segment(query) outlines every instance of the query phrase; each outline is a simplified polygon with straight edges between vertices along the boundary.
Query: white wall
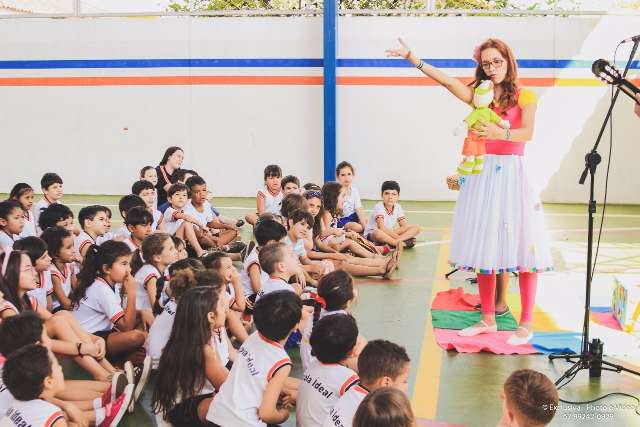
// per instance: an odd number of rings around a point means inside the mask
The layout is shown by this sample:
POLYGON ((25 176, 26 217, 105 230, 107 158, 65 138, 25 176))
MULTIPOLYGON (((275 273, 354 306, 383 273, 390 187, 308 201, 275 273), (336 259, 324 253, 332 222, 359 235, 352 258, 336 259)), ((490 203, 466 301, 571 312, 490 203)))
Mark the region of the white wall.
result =
MULTIPOLYGON (((166 146, 181 145, 186 151, 185 166, 198 170, 212 185, 216 195, 251 196, 260 184, 263 166, 275 162, 304 181, 322 181, 322 85, 141 85, 119 86, 18 86, 0 83, 0 135, 4 168, 0 175, 0 191, 7 191, 20 179, 37 186, 41 173, 52 170, 61 173, 68 193, 119 194, 127 191, 141 166, 157 164, 166 146)), ((160 58, 322 58, 322 18, 198 18, 176 17, 148 19, 64 19, 0 20, 0 60, 160 58)), ((357 167, 357 184, 366 198, 377 198, 382 179, 398 179, 405 199, 452 200, 456 195, 445 188, 444 177, 456 168, 462 141, 450 132, 466 114, 466 107, 437 86, 375 86, 339 85, 338 90, 338 160, 348 159, 357 167)), ((423 58, 469 58, 474 46, 490 35, 509 41, 519 59, 583 59, 610 58, 616 42, 637 32, 638 17, 538 18, 383 18, 345 17, 340 20, 338 57, 343 58, 384 58, 384 49, 395 46, 395 38, 401 34, 423 58)), ((584 202, 587 189, 576 184, 582 168, 584 154, 592 143, 605 111, 609 92, 603 86, 584 86, 594 81, 586 79, 577 86, 534 87, 540 98, 535 139, 526 150, 531 176, 541 189, 545 202, 584 202)), ((0 70, 0 82, 6 77, 212 76, 321 76, 322 68, 129 68, 121 69, 72 69, 0 70)), ((640 203, 640 192, 637 180, 640 120, 634 117, 630 100, 621 98, 615 114, 614 154, 608 201, 615 203, 640 203)), ((418 76, 416 70, 393 68, 340 68, 338 76, 418 76)), ((521 69, 521 77, 591 78, 589 69, 521 69)), ((470 69, 448 69, 455 76, 470 76, 470 69)), ((628 55, 627 45, 619 51, 619 59, 628 55)), ((605 169, 600 167, 600 190, 605 169)), ((604 142, 600 153, 607 152, 604 142)))

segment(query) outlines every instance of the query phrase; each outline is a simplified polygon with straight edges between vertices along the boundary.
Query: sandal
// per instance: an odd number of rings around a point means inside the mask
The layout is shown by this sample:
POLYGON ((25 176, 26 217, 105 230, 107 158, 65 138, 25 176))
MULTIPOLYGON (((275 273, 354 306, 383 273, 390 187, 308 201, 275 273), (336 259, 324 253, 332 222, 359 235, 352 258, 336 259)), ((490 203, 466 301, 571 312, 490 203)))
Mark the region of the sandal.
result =
POLYGON ((519 326, 517 330, 521 329, 527 331, 528 333, 525 337, 521 337, 517 335, 515 333, 509 337, 508 341, 507 339, 507 344, 514 346, 517 346, 527 344, 533 337, 533 332, 524 327, 520 326, 519 326))
POLYGON ((487 333, 493 333, 497 332, 497 325, 489 326, 483 319, 479 323, 484 326, 471 326, 463 329, 458 332, 459 336, 467 337, 471 337, 482 334, 487 333))
POLYGON ((390 279, 397 266, 397 262, 396 253, 394 252, 389 258, 387 263, 386 265, 385 272, 382 277, 385 279, 390 279))

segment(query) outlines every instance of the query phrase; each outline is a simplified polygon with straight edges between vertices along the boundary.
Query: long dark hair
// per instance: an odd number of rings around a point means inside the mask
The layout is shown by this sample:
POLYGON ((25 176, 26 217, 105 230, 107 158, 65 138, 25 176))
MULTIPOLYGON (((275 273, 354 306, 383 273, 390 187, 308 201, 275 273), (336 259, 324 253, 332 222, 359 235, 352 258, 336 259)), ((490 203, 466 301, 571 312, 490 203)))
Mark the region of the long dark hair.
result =
POLYGON ((320 209, 318 213, 314 219, 315 221, 312 229, 313 233, 313 237, 314 239, 319 236, 322 230, 322 223, 321 218, 324 208, 324 203, 323 196, 321 192, 316 190, 309 190, 304 193, 304 196, 307 201, 313 198, 318 198, 320 201, 320 209))
MULTIPOLYGON (((18 200, 19 202, 19 198, 26 194, 30 192, 34 192, 33 188, 28 184, 26 183, 17 183, 12 189, 9 196, 9 199, 18 200)), ((23 209, 26 210, 26 206, 22 206, 23 209)))
POLYGON ((345 309, 347 305, 354 297, 353 278, 349 273, 341 269, 337 269, 323 276, 318 283, 317 293, 321 302, 315 302, 314 307, 313 324, 315 324, 319 319, 321 309, 323 308, 328 311, 336 311, 345 309))
POLYGON ((94 244, 90 246, 85 256, 84 262, 81 270, 77 276, 78 280, 77 287, 71 291, 69 298, 71 301, 71 309, 76 308, 85 296, 88 288, 93 284, 97 277, 104 277, 103 267, 113 265, 119 257, 128 256, 132 253, 126 243, 119 241, 109 240, 99 246, 94 244))
POLYGON ((220 284, 219 286, 203 286, 190 289, 183 295, 178 305, 171 333, 160 359, 153 396, 153 407, 155 412, 162 413, 165 420, 167 415, 176 405, 178 395, 183 402, 191 398, 205 386, 206 380, 205 369, 204 346, 210 342, 212 333, 208 317, 208 313, 215 310, 224 287, 220 284))
POLYGON ((169 157, 173 155, 176 151, 184 151, 183 149, 177 146, 172 146, 168 148, 167 148, 159 164, 161 166, 165 166, 168 161, 169 157))
POLYGON ((26 252, 22 251, 14 250, 0 254, 0 264, 4 262, 5 257, 9 256, 5 273, 2 277, 3 286, 2 287, 2 291, 4 294, 4 299, 10 302, 21 312, 28 310, 33 310, 28 295, 25 293, 21 299, 20 296, 19 284, 20 278, 20 270, 22 255, 30 256, 26 252))
POLYGON ((330 213, 332 217, 336 217, 339 213, 339 208, 338 210, 337 204, 340 192, 342 188, 341 184, 337 182, 328 182, 323 185, 322 192, 324 205, 324 209, 330 213))
MULTIPOLYGON (((507 70, 505 78, 500 84, 504 90, 499 99, 499 107, 501 111, 506 111, 518 102, 518 91, 519 87, 518 78, 518 69, 514 54, 509 46, 501 40, 497 39, 486 39, 478 48, 478 55, 485 49, 494 48, 500 52, 501 56, 505 59, 507 70)), ((474 88, 479 86, 482 80, 488 80, 489 78, 482 67, 481 58, 476 58, 477 62, 475 73, 475 79, 471 84, 474 88)))

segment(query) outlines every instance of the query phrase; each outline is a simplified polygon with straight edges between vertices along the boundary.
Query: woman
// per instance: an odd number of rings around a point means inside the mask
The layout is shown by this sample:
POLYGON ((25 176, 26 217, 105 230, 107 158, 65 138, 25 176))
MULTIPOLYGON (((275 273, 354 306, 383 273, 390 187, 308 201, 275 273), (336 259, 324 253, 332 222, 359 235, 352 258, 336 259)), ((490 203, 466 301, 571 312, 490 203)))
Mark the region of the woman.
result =
POLYGON ((176 170, 181 168, 184 158, 184 152, 180 147, 172 146, 166 150, 160 164, 156 168, 158 179, 156 187, 157 189, 157 205, 160 206, 167 202, 167 191, 171 185, 175 182, 173 175, 176 170))
POLYGON ((474 59, 477 63, 474 82, 468 86, 418 59, 400 38, 401 47, 387 51, 388 56, 405 58, 429 77, 439 83, 466 104, 472 105, 474 88, 483 80, 491 80, 494 85, 494 100, 490 107, 503 118, 510 121, 511 129, 504 129, 492 123, 476 127, 475 133, 486 141, 486 154, 483 173, 468 176, 460 191, 454 213, 450 261, 454 267, 477 271, 482 311, 482 321, 460 331, 461 337, 497 332, 495 307, 496 273, 518 271, 522 310, 518 330, 507 340, 510 345, 524 345, 533 338, 532 321, 538 272, 552 270, 552 263, 542 206, 536 193, 526 178, 523 158, 526 142, 533 138, 537 101, 534 93, 518 85, 516 61, 510 48, 500 40, 488 39, 475 49, 474 59))

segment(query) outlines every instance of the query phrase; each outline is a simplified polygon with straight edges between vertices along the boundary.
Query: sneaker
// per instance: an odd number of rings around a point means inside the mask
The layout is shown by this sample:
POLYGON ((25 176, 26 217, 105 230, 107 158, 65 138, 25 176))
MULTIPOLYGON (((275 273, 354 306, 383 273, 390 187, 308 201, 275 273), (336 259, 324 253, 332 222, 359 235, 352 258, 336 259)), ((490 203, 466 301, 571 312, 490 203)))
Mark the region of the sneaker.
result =
POLYGON ((111 382, 111 384, 106 392, 102 396, 102 406, 105 407, 112 402, 116 401, 122 394, 129 383, 124 372, 118 371, 114 373, 111 382))
POLYGON ((245 260, 248 255, 252 252, 256 245, 256 244, 253 240, 249 242, 249 243, 240 253, 241 261, 244 263, 245 260))
POLYGON ((247 246, 247 245, 240 241, 236 241, 228 245, 228 250, 225 252, 232 253, 241 253, 247 246))
POLYGON ((410 238, 404 241, 404 246, 406 249, 410 249, 414 247, 416 243, 416 238, 410 238))
POLYGON ((135 404, 139 399, 146 384, 149 375, 151 371, 151 358, 147 355, 144 360, 142 364, 134 367, 135 379, 135 386, 134 395, 132 400, 129 406, 129 412, 134 412, 135 404))
POLYGON ((245 223, 245 221, 241 219, 237 221, 235 225, 237 225, 235 226, 239 228, 242 227, 245 223))
POLYGON ((135 379, 133 365, 130 361, 126 361, 124 364, 124 370, 126 377, 127 380, 129 384, 134 384, 135 379))
POLYGON ((126 412, 129 405, 133 398, 134 384, 128 384, 119 398, 105 407, 105 418, 103 422, 99 424, 99 427, 116 427, 126 412))

